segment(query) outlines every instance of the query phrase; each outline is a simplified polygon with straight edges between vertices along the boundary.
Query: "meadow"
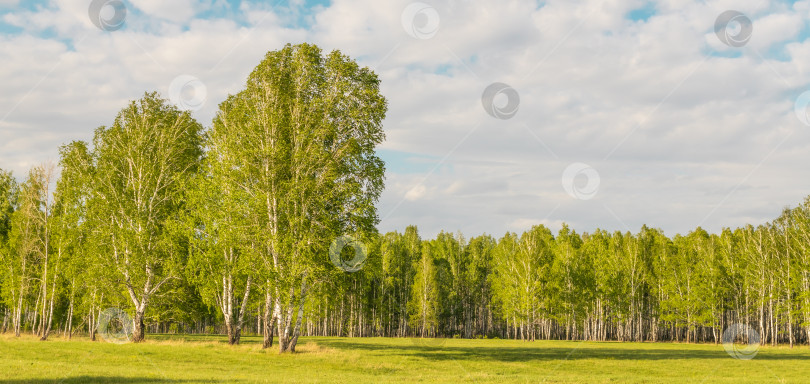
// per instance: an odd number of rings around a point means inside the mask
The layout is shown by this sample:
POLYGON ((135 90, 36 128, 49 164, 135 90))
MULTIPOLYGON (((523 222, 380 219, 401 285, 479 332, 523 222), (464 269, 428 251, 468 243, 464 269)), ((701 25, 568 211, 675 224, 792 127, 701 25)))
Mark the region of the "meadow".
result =
POLYGON ((57 338, 44 342, 27 335, 19 339, 6 335, 0 336, 0 383, 207 383, 218 382, 265 383, 280 382, 333 383, 399 382, 452 383, 462 382, 601 383, 806 383, 810 375, 810 350, 805 346, 792 348, 763 346, 752 360, 733 359, 721 345, 707 344, 546 341, 527 342, 508 340, 307 337, 302 339, 295 354, 278 354, 277 349, 262 351, 259 337, 244 336, 242 345, 229 346, 224 336, 150 335, 144 343, 113 344, 78 338, 68 341, 57 338))

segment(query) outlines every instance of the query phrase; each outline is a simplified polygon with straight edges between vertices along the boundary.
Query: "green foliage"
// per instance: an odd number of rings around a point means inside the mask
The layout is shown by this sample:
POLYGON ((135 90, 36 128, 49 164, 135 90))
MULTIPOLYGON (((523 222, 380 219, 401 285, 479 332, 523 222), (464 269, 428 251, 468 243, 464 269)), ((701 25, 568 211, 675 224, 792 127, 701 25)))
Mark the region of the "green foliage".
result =
MULTIPOLYGON (((135 311, 136 323, 140 322, 149 301, 167 281, 180 276, 185 250, 174 229, 186 213, 186 197, 189 184, 197 171, 202 153, 201 126, 186 112, 182 112, 154 93, 149 93, 139 100, 132 102, 118 114, 112 126, 97 128, 94 139, 92 174, 88 175, 92 189, 89 193, 87 223, 91 229, 90 239, 95 266, 117 276, 117 287, 127 293, 135 311)), ((142 334, 136 334, 136 340, 141 338, 142 334)))
POLYGON ((0 169, 0 249, 1 251, 3 246, 7 245, 9 234, 11 227, 11 217, 14 211, 16 204, 17 188, 17 184, 11 173, 0 169))
POLYGON ((14 278, 15 275, 13 266, 16 257, 12 252, 11 245, 9 242, 9 238, 12 226, 12 219, 16 205, 18 190, 17 183, 10 172, 0 169, 0 265, 2 265, 2 269, 0 269, 0 308, 7 311, 14 306, 14 296, 9 294, 14 288, 15 283, 14 278))
MULTIPOLYGON (((440 277, 448 278, 437 273, 437 269, 441 269, 440 262, 434 258, 434 245, 427 241, 423 243, 420 259, 416 263, 414 282, 411 291, 411 297, 408 303, 409 314, 411 321, 411 327, 416 329, 420 337, 437 336, 438 316, 443 303, 440 299, 440 289, 439 287, 440 277)), ((445 293, 445 301, 447 294, 445 293)))
MULTIPOLYGON (((315 45, 301 44, 269 52, 249 76, 245 89, 223 101, 208 136, 208 174, 211 178, 214 197, 232 194, 219 215, 233 216, 235 223, 227 223, 220 218, 217 228, 235 224, 225 231, 236 231, 241 224, 248 241, 241 241, 220 232, 218 236, 229 243, 219 246, 228 247, 235 242, 243 244, 235 250, 256 256, 255 266, 260 264, 274 296, 282 351, 288 348, 287 339, 293 337, 289 348, 294 349, 293 308, 303 306, 307 288, 307 278, 317 280, 329 276, 332 270, 326 252, 332 240, 345 233, 370 241, 376 233, 377 218, 375 204, 383 189, 384 166, 374 150, 384 139, 382 124, 387 108, 386 101, 379 92, 379 79, 369 68, 360 68, 354 61, 337 51, 324 56, 315 45)), ((216 230, 209 219, 208 231, 216 230)))

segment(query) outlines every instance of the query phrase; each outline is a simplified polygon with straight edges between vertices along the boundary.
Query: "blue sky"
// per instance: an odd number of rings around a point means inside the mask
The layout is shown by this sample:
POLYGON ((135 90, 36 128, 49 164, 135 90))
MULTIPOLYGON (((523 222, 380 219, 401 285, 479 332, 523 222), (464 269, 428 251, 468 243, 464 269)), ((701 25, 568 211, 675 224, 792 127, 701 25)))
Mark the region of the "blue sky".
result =
MULTIPOLYGON (((385 142, 378 153, 387 163, 387 188, 379 204, 382 231, 401 230, 416 223, 428 237, 441 230, 501 234, 543 224, 557 230, 564 221, 580 232, 598 228, 636 231, 643 223, 679 234, 700 226, 712 230, 771 220, 785 206, 797 204, 810 193, 810 127, 794 112, 799 95, 810 89, 810 1, 552 1, 518 0, 464 2, 351 0, 262 2, 182 0, 124 0, 127 15, 122 29, 104 32, 91 23, 88 0, 0 0, 0 84, 0 168, 12 169, 19 178, 34 164, 56 160, 58 145, 74 139, 90 140, 94 127, 110 123, 119 109, 145 91, 155 90, 192 111, 201 124, 209 125, 219 102, 242 86, 248 73, 267 51, 307 40, 328 50, 339 49, 379 74, 389 105, 385 142), (740 47, 725 44, 713 29, 720 15, 727 10, 738 10, 754 26, 749 39, 740 47), (183 100, 175 90, 191 83, 201 100, 183 100), (509 86, 487 100, 483 91, 496 82, 509 86)), ((734 37, 735 23, 724 30, 734 37)))

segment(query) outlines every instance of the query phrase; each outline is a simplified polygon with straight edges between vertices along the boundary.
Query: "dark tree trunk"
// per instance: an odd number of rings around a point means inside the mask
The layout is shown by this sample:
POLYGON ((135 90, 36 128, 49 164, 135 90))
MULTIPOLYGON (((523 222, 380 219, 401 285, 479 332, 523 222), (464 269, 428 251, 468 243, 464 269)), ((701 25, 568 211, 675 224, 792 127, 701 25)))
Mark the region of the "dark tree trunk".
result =
POLYGON ((143 320, 144 318, 144 309, 138 310, 136 309, 135 313, 135 317, 133 320, 133 336, 132 341, 137 343, 144 341, 145 335, 145 328, 143 320))
POLYGON ((237 340, 235 327, 234 327, 233 323, 226 318, 225 325, 226 332, 228 337, 228 345, 232 345, 236 344, 237 340))

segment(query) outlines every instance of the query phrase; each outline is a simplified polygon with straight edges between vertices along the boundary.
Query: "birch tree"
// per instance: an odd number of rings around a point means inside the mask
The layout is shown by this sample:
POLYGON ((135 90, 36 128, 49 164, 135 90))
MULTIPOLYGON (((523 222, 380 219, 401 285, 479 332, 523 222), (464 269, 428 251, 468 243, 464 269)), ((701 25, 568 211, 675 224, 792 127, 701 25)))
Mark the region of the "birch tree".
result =
POLYGON ((257 274, 254 267, 256 260, 252 253, 249 237, 245 236, 245 220, 246 213, 238 203, 243 197, 238 189, 233 191, 226 189, 232 186, 221 177, 227 174, 226 170, 213 168, 213 166, 222 166, 221 162, 213 162, 204 161, 203 171, 196 181, 190 197, 192 228, 190 256, 186 268, 188 278, 198 289, 207 303, 214 305, 223 317, 229 344, 239 344, 253 281, 257 274))
POLYGON ((438 286, 434 256, 434 246, 428 241, 424 241, 422 248, 421 257, 417 262, 416 269, 416 273, 410 299, 408 303, 409 313, 412 326, 416 330, 416 334, 420 337, 437 337, 438 315, 440 304, 438 286))
POLYGON ((467 248, 470 250, 471 265, 468 271, 468 280, 471 285, 471 308, 467 308, 468 311, 472 311, 474 325, 466 337, 472 337, 475 335, 490 335, 493 329, 494 323, 492 303, 492 292, 490 275, 492 274, 493 251, 496 244, 495 239, 488 235, 482 235, 471 239, 467 248))
POLYGON ((40 303, 42 291, 33 291, 37 288, 34 284, 42 281, 42 260, 47 258, 47 217, 45 208, 48 203, 47 184, 48 175, 45 166, 36 166, 31 169, 25 181, 20 185, 18 206, 11 218, 11 227, 9 239, 9 249, 3 262, 5 277, 3 294, 6 302, 12 309, 12 321, 15 335, 20 336, 22 329, 23 315, 28 305, 28 300, 33 297, 35 301, 32 328, 40 318, 40 303))
POLYGON ((81 277, 81 271, 88 268, 82 256, 83 245, 86 240, 82 224, 86 219, 86 202, 90 192, 89 168, 92 162, 87 144, 79 140, 60 147, 60 162, 61 174, 54 193, 54 206, 50 220, 54 258, 54 275, 51 283, 50 292, 48 323, 41 337, 44 340, 48 338, 53 324, 54 304, 58 294, 65 293, 68 303, 67 311, 64 315, 66 319, 65 334, 72 335, 73 318, 77 293, 85 282, 81 277), (58 287, 65 287, 66 292, 57 292, 58 287))
POLYGON ((550 314, 550 299, 543 291, 549 287, 551 270, 554 258, 553 248, 554 236, 545 226, 538 225, 519 236, 509 232, 501 239, 496 248, 496 253, 493 286, 494 293, 503 310, 508 322, 512 323, 513 327, 523 340, 535 340, 538 328, 544 318, 550 314))
POLYGON ((39 291, 37 300, 39 304, 38 323, 35 316, 34 324, 38 325, 35 331, 40 340, 46 340, 52 323, 54 301, 57 295, 56 287, 59 277, 59 255, 53 253, 53 213, 54 206, 51 197, 53 191, 50 186, 54 181, 55 166, 51 163, 39 166, 40 172, 41 194, 40 198, 41 206, 37 216, 42 226, 38 258, 37 262, 39 271, 38 277, 39 283, 39 291))
POLYGON ((324 56, 315 45, 301 44, 270 52, 250 75, 245 89, 222 103, 211 130, 208 144, 210 161, 226 173, 223 177, 227 189, 244 195, 245 212, 251 213, 247 219, 253 250, 260 259, 265 275, 266 302, 273 301, 273 311, 267 311, 265 323, 275 321, 279 334, 279 352, 294 351, 302 322, 304 306, 309 287, 329 265, 327 249, 334 238, 347 233, 361 237, 376 232, 374 227, 378 220, 374 206, 383 188, 384 165, 373 150, 384 138, 381 124, 388 106, 379 92, 379 80, 375 74, 337 51, 324 56))
POLYGON ((8 294, 14 287, 12 274, 13 270, 10 266, 12 262, 11 246, 9 238, 12 227, 12 217, 16 206, 17 190, 17 183, 11 172, 0 169, 0 265, 2 265, 2 269, 0 269, 0 307, 3 311, 3 324, 0 332, 6 332, 10 320, 12 316, 11 311, 14 306, 14 298, 8 294))
POLYGON ((810 335, 810 196, 804 202, 794 209, 793 216, 793 234, 792 241, 794 249, 794 254, 796 258, 796 277, 797 293, 796 298, 799 309, 796 315, 801 318, 801 325, 804 329, 805 335, 810 335))
POLYGON ((133 341, 138 342, 144 339, 144 317, 151 298, 170 280, 179 276, 183 250, 179 246, 172 227, 184 215, 187 189, 198 167, 202 155, 200 135, 202 128, 187 112, 182 112, 155 93, 147 93, 143 98, 132 102, 120 112, 111 126, 98 128, 95 132, 93 158, 95 163, 88 219, 92 221, 93 239, 99 260, 109 267, 109 272, 117 275, 119 284, 131 301, 134 311, 133 341))

